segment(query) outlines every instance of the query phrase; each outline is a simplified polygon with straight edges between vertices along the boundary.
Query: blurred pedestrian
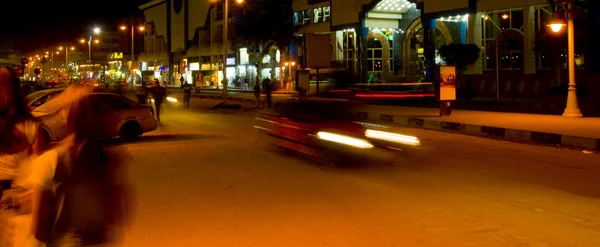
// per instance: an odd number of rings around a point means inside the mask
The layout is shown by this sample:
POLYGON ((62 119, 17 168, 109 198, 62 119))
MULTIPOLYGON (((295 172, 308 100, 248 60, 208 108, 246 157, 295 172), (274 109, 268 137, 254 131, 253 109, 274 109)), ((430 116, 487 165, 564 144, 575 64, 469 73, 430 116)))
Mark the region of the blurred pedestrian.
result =
POLYGON ((39 126, 30 113, 21 92, 20 82, 12 68, 4 67, 0 69, 0 246, 35 246, 35 240, 29 232, 30 216, 29 207, 31 200, 29 189, 32 188, 25 181, 31 170, 31 160, 43 152, 45 146, 42 132, 39 126))
POLYGON ((49 246, 106 246, 118 242, 128 221, 131 203, 129 202, 131 191, 127 179, 127 173, 121 156, 105 147, 101 134, 97 131, 101 116, 91 111, 92 107, 88 97, 84 96, 68 107, 67 126, 69 136, 62 141, 53 149, 43 154, 34 162, 32 171, 29 181, 33 186, 33 213, 32 228, 35 238, 49 246))
POLYGON ((191 84, 187 83, 187 81, 185 81, 183 88, 184 99, 184 103, 185 107, 189 109, 191 96, 192 87, 191 84))
POLYGON ((263 90, 265 91, 267 104, 268 108, 271 108, 272 104, 272 89, 273 87, 272 82, 269 78, 263 80, 263 90))
POLYGON ((261 88, 258 82, 256 82, 254 86, 254 94, 256 101, 257 106, 261 107, 260 106, 260 100, 261 88))
POLYGON ((153 86, 150 90, 150 94, 152 95, 154 102, 155 107, 155 111, 158 122, 160 122, 160 112, 161 106, 164 101, 166 97, 166 88, 162 86, 159 80, 155 78, 155 86, 153 86))

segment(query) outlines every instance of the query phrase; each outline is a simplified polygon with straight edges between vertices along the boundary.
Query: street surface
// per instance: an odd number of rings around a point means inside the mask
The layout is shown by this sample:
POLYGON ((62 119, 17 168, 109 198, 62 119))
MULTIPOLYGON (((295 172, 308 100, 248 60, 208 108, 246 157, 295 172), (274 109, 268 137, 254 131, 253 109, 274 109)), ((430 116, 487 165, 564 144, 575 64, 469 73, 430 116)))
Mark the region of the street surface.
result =
POLYGON ((215 112, 207 110, 219 101, 193 99, 193 110, 167 108, 161 113, 162 124, 157 131, 146 134, 139 142, 123 145, 133 157, 129 174, 138 191, 134 224, 127 233, 126 246, 257 246, 355 246, 359 247, 402 246, 490 246, 600 246, 600 155, 571 150, 521 144, 425 130, 396 128, 401 132, 418 136, 424 144, 422 148, 399 151, 395 166, 372 164, 368 167, 354 168, 332 168, 304 158, 290 157, 257 141, 253 125, 253 111, 215 112))

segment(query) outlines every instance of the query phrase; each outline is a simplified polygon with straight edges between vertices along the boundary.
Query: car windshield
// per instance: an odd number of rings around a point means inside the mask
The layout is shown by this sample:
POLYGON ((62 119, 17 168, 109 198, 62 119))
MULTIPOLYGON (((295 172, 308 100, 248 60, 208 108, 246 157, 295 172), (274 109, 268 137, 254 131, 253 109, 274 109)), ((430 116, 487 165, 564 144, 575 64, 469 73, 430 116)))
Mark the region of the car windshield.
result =
POLYGON ((55 111, 61 107, 62 102, 60 98, 61 97, 54 97, 54 98, 37 108, 32 112, 45 113, 51 113, 55 111))
POLYGON ((32 93, 26 96, 25 99, 27 103, 29 103, 38 98, 42 96, 48 92, 42 91, 38 91, 33 93, 32 93))

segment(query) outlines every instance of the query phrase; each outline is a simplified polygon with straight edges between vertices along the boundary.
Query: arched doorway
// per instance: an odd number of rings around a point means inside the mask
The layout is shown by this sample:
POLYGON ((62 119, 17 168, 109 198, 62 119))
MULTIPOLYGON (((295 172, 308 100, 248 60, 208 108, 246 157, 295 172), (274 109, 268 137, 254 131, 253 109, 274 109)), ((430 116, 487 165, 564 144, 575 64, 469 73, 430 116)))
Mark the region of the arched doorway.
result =
MULTIPOLYGON (((424 32, 420 16, 414 20, 408 27, 402 42, 402 67, 404 76, 417 80, 424 76, 424 72, 425 68, 424 63, 424 32)), ((435 50, 439 49, 441 46, 453 43, 453 38, 450 30, 444 22, 438 21, 436 25, 435 36, 435 50)))
POLYGON ((379 77, 381 74, 386 75, 391 71, 390 66, 390 58, 393 53, 393 40, 389 40, 387 36, 383 34, 381 30, 377 29, 368 32, 367 37, 367 69, 368 73, 373 74, 378 74, 379 77))

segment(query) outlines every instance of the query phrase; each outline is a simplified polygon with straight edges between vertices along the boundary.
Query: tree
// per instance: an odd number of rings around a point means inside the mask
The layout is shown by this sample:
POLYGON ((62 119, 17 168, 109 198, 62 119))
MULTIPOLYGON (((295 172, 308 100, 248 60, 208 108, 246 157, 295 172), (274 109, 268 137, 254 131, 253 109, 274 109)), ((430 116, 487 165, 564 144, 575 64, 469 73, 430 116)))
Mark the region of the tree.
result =
MULTIPOLYGON (((295 34, 296 30, 293 24, 293 12, 291 0, 244 0, 241 4, 237 5, 236 14, 237 25, 236 28, 237 38, 235 48, 247 47, 249 54, 255 59, 252 59, 260 72, 262 62, 258 59, 270 52, 272 47, 277 47, 285 57, 283 58, 289 61, 289 50, 290 44, 297 42, 295 34)), ((279 66, 274 62, 270 63, 272 68, 279 66)), ((274 73, 274 68, 271 73, 274 73)))

